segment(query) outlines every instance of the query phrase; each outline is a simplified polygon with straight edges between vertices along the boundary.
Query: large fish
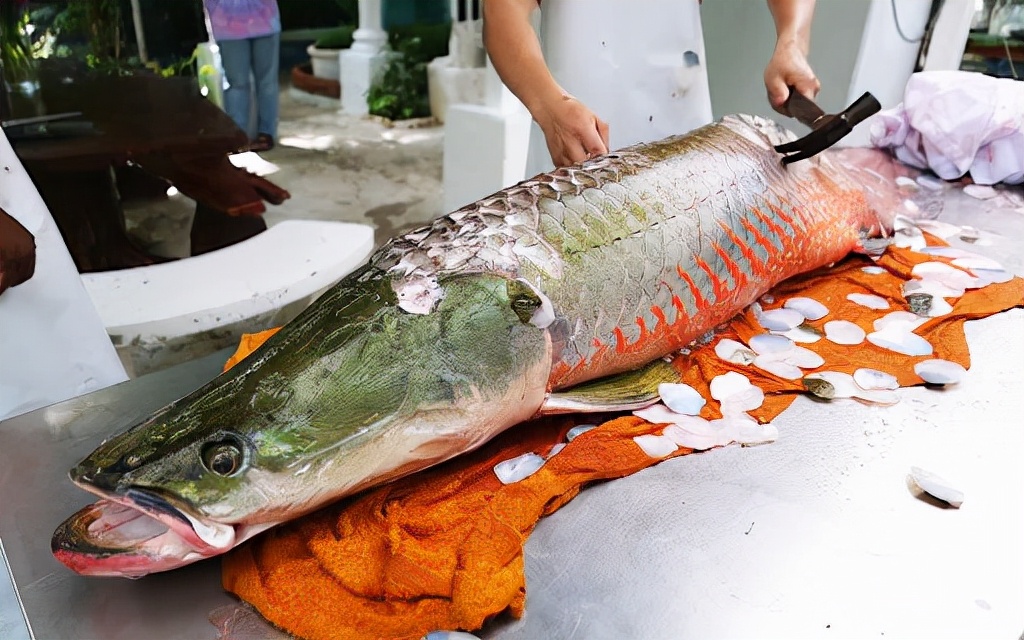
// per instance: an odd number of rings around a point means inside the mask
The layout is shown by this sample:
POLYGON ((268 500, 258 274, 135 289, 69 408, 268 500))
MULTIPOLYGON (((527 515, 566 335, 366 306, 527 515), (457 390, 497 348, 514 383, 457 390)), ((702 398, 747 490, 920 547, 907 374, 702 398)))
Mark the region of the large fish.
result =
POLYGON ((53 534, 55 556, 80 574, 136 577, 224 553, 259 532, 365 488, 428 467, 478 446, 505 429, 542 413, 636 408, 656 400, 656 384, 671 375, 662 359, 743 309, 783 279, 839 260, 886 226, 873 199, 897 198, 894 184, 863 165, 841 164, 830 153, 784 168, 771 146, 794 137, 768 120, 736 115, 687 135, 639 145, 526 181, 434 221, 430 226, 391 241, 234 369, 103 444, 70 472, 73 482, 103 499, 72 516, 53 534))

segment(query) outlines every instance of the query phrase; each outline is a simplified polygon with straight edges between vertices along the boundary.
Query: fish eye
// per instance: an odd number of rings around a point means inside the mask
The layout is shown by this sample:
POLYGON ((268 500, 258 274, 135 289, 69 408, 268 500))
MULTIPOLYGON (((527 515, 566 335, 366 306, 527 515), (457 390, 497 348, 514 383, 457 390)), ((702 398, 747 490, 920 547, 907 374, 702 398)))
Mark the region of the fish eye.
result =
POLYGON ((535 311, 542 306, 542 302, 538 295, 527 286, 520 282, 514 281, 509 283, 509 296, 511 308, 522 322, 526 323, 530 322, 535 311))
POLYGON ((208 443, 202 449, 201 456, 204 466, 210 471, 218 475, 226 477, 235 474, 242 468, 244 461, 244 452, 238 443, 233 439, 226 439, 208 443))

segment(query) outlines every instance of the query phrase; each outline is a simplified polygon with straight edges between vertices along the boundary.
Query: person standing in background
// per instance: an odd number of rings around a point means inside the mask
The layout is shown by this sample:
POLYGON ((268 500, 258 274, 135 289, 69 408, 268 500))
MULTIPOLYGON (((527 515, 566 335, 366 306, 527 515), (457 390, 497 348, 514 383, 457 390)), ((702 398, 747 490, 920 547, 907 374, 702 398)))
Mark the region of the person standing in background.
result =
POLYGON ((224 95, 225 112, 252 138, 248 151, 266 151, 273 148, 277 137, 279 102, 279 58, 281 23, 277 0, 204 0, 211 37, 218 46, 227 85, 224 95), (250 123, 253 92, 256 100, 256 134, 253 138, 250 123))
MULTIPOLYGON (((525 105, 533 118, 527 176, 580 162, 615 149, 687 132, 713 121, 698 0, 483 0, 483 40, 499 78, 525 105), (531 15, 540 7, 540 40, 531 25, 531 15)), ((763 76, 770 104, 782 114, 790 87, 813 99, 821 86, 807 60, 815 0, 766 0, 775 24, 777 42, 763 76)), ((742 48, 743 33, 736 33, 737 47, 742 48)))

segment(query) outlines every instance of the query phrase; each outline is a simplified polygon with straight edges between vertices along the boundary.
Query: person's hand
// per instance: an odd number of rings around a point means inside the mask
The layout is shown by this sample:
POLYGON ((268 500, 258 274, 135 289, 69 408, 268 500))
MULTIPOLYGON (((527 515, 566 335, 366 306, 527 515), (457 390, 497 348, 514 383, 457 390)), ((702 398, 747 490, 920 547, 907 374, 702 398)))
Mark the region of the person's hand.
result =
POLYGON ((802 47, 794 41, 779 40, 764 73, 764 80, 770 104, 779 113, 789 116, 784 104, 789 96, 789 86, 793 86, 801 94, 814 100, 820 89, 820 83, 809 64, 802 47))
POLYGON ((539 110, 536 119, 544 134, 551 158, 556 167, 569 166, 608 152, 608 125, 597 117, 588 107, 570 96, 563 94, 539 110))
POLYGON ((35 244, 34 237, 16 220, 0 208, 0 295, 9 287, 18 285, 32 277, 35 266, 35 244))

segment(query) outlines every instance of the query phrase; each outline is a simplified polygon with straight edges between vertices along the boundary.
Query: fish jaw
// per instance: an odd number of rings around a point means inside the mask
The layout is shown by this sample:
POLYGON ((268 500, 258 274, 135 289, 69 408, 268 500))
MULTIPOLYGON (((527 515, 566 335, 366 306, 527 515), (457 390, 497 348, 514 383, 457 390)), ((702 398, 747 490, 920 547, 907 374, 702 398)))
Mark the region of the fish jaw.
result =
POLYGON ((173 569, 211 556, 189 544, 173 530, 137 509, 107 500, 101 500, 82 509, 71 516, 58 527, 51 540, 51 549, 55 558, 80 575, 103 577, 119 577, 138 578, 150 573, 173 569))
POLYGON ((150 573, 173 569, 221 554, 271 525, 254 528, 216 522, 193 514, 154 492, 137 488, 129 488, 122 493, 106 493, 83 477, 73 478, 77 485, 100 496, 100 500, 76 512, 57 528, 51 540, 51 550, 58 560, 81 575, 137 578, 150 573))

